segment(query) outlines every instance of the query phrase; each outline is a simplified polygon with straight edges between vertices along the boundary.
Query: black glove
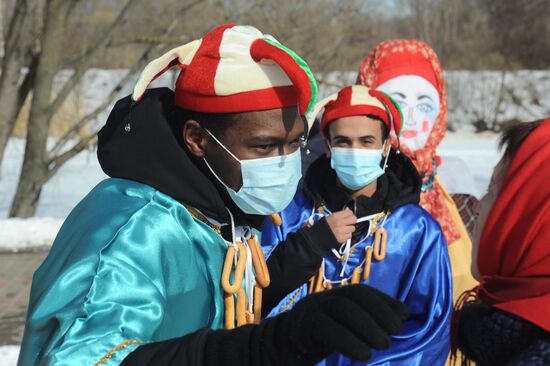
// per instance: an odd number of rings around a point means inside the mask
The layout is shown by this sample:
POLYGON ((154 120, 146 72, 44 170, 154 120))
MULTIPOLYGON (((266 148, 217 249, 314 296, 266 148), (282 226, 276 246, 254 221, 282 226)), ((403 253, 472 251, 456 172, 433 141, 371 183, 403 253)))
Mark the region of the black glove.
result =
POLYGON ((269 286, 263 290, 262 303, 262 310, 265 317, 285 296, 309 280, 318 270, 322 263, 323 257, 339 244, 325 218, 323 218, 311 227, 303 227, 294 233, 289 233, 284 241, 280 242, 269 256, 267 263, 268 270, 271 277, 271 282, 269 286))
POLYGON ((394 335, 402 332, 402 322, 408 317, 408 311, 405 305, 375 289, 365 285, 351 285, 320 293, 310 295, 302 300, 290 311, 274 318, 266 320, 262 337, 265 343, 264 349, 274 347, 268 353, 278 360, 283 360, 282 364, 314 364, 333 353, 338 352, 356 361, 367 361, 371 356, 371 348, 382 349, 388 348, 390 343, 389 335, 394 335))
POLYGON ((301 301, 291 310, 272 318, 266 319, 258 325, 247 325, 231 330, 218 330, 214 331, 203 329, 181 338, 140 346, 126 358, 122 364, 126 366, 147 365, 167 366, 172 365, 205 365, 209 366, 230 365, 252 366, 293 365, 313 365, 332 353, 339 352, 352 359, 359 361, 367 361, 371 356, 371 348, 382 349, 389 347, 389 335, 401 333, 403 320, 409 315, 405 305, 373 288, 365 285, 352 285, 308 296, 301 301))

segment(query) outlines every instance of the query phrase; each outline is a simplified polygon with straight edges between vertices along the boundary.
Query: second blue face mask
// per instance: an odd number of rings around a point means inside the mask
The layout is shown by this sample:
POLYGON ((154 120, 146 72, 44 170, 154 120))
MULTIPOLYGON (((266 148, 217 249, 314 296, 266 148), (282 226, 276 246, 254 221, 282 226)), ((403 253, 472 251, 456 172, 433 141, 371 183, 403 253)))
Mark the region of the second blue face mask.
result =
POLYGON ((212 169, 206 160, 205 161, 208 167, 214 175, 226 188, 229 195, 241 210, 246 214, 267 215, 281 211, 290 203, 296 191, 298 183, 301 177, 301 156, 299 147, 294 153, 286 155, 264 158, 245 160, 240 160, 223 145, 210 131, 206 130, 219 145, 231 156, 241 164, 242 184, 240 189, 236 191, 227 186, 217 175, 212 169))
POLYGON ((383 149, 367 149, 345 148, 331 148, 331 166, 335 171, 341 183, 350 190, 357 190, 366 186, 384 174, 384 170, 381 166, 383 155, 383 149))

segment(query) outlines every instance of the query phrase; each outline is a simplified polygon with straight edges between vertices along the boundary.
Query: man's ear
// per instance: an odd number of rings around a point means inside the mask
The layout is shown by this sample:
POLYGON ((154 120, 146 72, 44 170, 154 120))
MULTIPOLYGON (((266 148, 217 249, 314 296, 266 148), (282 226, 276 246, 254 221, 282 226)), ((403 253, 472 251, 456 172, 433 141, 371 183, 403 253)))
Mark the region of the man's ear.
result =
POLYGON ((391 144, 390 138, 388 137, 385 141, 382 147, 383 148, 383 152, 382 154, 384 158, 388 155, 391 144))
POLYGON ((191 153, 194 157, 203 158, 205 155, 205 148, 207 143, 206 139, 206 135, 203 129, 197 121, 193 120, 189 120, 185 122, 183 130, 183 140, 185 144, 191 153))
POLYGON ((330 145, 331 147, 330 138, 325 136, 323 140, 324 141, 325 149, 325 154, 327 158, 330 158, 331 156, 331 150, 330 145))

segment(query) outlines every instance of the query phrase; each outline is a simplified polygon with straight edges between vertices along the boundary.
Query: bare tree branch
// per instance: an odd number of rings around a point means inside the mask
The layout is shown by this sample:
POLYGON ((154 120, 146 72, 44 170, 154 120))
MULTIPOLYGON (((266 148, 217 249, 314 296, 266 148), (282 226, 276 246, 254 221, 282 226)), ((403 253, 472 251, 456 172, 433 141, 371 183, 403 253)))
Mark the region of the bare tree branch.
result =
POLYGON ((104 34, 99 37, 97 42, 91 46, 83 50, 77 55, 71 59, 67 61, 64 66, 72 65, 80 62, 85 59, 90 59, 100 51, 106 46, 112 42, 112 36, 115 31, 121 26, 123 18, 131 8, 137 4, 137 0, 127 0, 127 1, 120 11, 115 19, 111 24, 104 34))
MULTIPOLYGON (((143 68, 149 59, 151 54, 159 52, 161 49, 166 48, 166 44, 152 45, 145 50, 137 61, 132 67, 113 89, 109 95, 100 106, 80 119, 74 126, 61 137, 48 154, 50 157, 47 165, 61 165, 67 160, 63 160, 68 156, 69 158, 83 150, 78 148, 80 148, 80 142, 69 150, 60 155, 56 156, 66 143, 85 127, 103 111, 109 106, 118 93, 132 78, 135 74, 143 68), (77 150, 74 154, 69 153, 74 150, 77 150)), ((174 15, 174 20, 163 30, 163 34, 172 32, 177 24, 177 17, 180 12, 184 12, 198 4, 203 0, 196 0, 184 6, 174 15)))
POLYGON ((504 101, 505 89, 506 70, 502 70, 501 73, 501 78, 499 87, 498 96, 497 102, 494 108, 491 122, 491 128, 492 128, 494 132, 497 125, 497 121, 500 109, 503 102, 504 101))
POLYGON ((99 54, 111 43, 113 35, 117 29, 122 23, 122 21, 129 10, 137 3, 136 0, 127 0, 127 1, 115 19, 104 34, 100 37, 97 43, 85 52, 74 72, 69 79, 63 86, 61 90, 57 95, 46 111, 49 120, 50 120, 70 93, 72 91, 91 64, 95 56, 99 54))
POLYGON ((55 163, 59 156, 54 156, 62 149, 65 144, 85 127, 111 104, 113 100, 124 86, 135 76, 135 74, 143 68, 149 59, 150 54, 158 50, 164 46, 162 45, 150 46, 145 52, 144 52, 140 58, 126 74, 117 84, 103 102, 103 103, 94 110, 83 117, 69 130, 61 137, 50 151, 49 153, 50 157, 49 164, 55 163))
POLYGON ((97 133, 92 133, 81 139, 80 139, 78 143, 70 149, 65 152, 57 157, 48 164, 48 171, 42 179, 40 184, 45 184, 52 176, 56 174, 60 167, 69 160, 92 144, 97 137, 97 133))
POLYGON ((26 55, 28 50, 32 44, 28 29, 29 20, 28 22, 29 14, 32 12, 31 7, 26 0, 17 0, 14 5, 11 19, 7 28, 2 58, 0 64, 0 163, 2 162, 6 146, 13 129, 22 104, 19 99, 20 94, 13 91, 21 90, 20 78, 23 69, 26 64, 26 55))
MULTIPOLYGON (((149 59, 150 54, 158 51, 167 46, 164 44, 157 44, 149 47, 143 52, 141 56, 123 78, 113 89, 107 98, 105 98, 104 102, 93 111, 83 117, 68 131, 63 135, 49 152, 50 159, 50 163, 54 162, 58 157, 51 157, 57 154, 74 135, 81 131, 88 123, 94 119, 104 110, 108 107, 111 102, 116 96, 122 87, 124 87, 137 71, 141 70, 149 59)), ((174 15, 174 18, 170 24, 163 30, 163 34, 169 33, 173 31, 177 24, 177 17, 180 13, 188 10, 201 2, 203 0, 195 0, 179 9, 174 15)))
POLYGON ((151 36, 144 35, 140 35, 133 37, 112 40, 111 46, 116 47, 131 44, 157 44, 161 43, 166 44, 180 44, 189 41, 191 37, 188 35, 175 36, 163 34, 159 35, 149 35, 151 36))

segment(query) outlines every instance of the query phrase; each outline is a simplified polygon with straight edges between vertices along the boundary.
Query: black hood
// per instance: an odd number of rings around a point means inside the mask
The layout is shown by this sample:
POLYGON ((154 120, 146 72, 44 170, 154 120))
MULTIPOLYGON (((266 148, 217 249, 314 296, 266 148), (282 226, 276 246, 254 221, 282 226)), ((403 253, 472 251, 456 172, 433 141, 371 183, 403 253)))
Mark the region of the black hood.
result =
POLYGON ((418 203, 420 199, 421 180, 412 162, 403 154, 398 154, 392 149, 388 162, 388 166, 384 174, 378 180, 376 193, 371 197, 361 196, 354 201, 347 189, 338 185, 335 171, 330 167, 330 160, 324 155, 320 156, 309 168, 303 180, 302 185, 305 194, 314 201, 317 206, 325 205, 332 211, 338 211, 347 206, 354 209, 358 217, 366 216, 384 210, 392 211, 401 206, 410 203, 418 203))
POLYGON ((192 157, 183 143, 182 133, 183 129, 183 121, 178 121, 172 90, 165 88, 147 89, 142 99, 136 103, 128 96, 118 101, 113 108, 104 127, 98 133, 98 160, 103 170, 108 176, 133 180, 153 187, 180 202, 197 209, 209 217, 221 223, 226 223, 230 220, 227 208, 231 210, 238 225, 249 225, 257 227, 263 218, 258 216, 246 215, 235 205, 222 186, 207 169, 203 161, 192 157))

